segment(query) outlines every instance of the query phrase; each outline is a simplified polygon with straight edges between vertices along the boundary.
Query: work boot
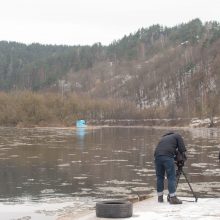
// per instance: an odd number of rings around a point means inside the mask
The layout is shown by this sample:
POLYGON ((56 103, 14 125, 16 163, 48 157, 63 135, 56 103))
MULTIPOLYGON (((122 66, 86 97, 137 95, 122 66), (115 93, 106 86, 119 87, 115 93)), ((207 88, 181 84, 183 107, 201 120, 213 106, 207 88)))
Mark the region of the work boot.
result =
POLYGON ((163 202, 163 195, 159 196, 158 197, 158 202, 161 203, 163 202))
POLYGON ((169 197, 169 200, 168 200, 170 204, 182 204, 182 201, 180 200, 175 196, 171 197, 169 197))

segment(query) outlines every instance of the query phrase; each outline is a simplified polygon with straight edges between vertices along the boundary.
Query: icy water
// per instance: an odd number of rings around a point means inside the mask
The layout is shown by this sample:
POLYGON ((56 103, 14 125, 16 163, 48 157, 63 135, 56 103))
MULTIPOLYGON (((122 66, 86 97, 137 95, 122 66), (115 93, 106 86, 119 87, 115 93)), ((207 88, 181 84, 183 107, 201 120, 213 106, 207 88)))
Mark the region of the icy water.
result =
MULTIPOLYGON (((37 214, 45 214, 39 219, 55 219, 54 216, 60 214, 78 212, 93 206, 96 201, 111 198, 125 198, 133 196, 149 195, 155 192, 155 175, 153 157, 154 148, 160 138, 169 128, 129 127, 104 127, 96 129, 80 129, 36 128, 32 129, 0 128, 0 211, 9 205, 18 205, 26 204, 37 209, 32 211, 37 214), (43 204, 46 206, 54 206, 48 208, 38 207, 43 204), (59 210, 54 209, 55 205, 59 210)), ((220 149, 220 129, 196 128, 190 129, 176 129, 184 138, 187 145, 188 153, 188 160, 184 168, 184 170, 191 185, 196 194, 200 197, 220 197, 220 164, 218 160, 218 153, 220 149)), ((177 189, 178 195, 188 196, 192 196, 191 190, 187 184, 185 179, 182 175, 177 189)), ((34 215, 32 217, 28 219, 34 219, 34 215)))

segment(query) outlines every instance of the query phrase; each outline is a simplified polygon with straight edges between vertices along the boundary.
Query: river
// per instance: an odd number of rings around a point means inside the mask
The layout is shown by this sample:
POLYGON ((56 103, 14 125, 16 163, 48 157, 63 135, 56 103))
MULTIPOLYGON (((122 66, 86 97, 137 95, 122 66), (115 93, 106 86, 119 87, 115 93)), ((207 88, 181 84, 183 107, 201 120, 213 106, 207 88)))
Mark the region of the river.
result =
MULTIPOLYGON (((134 196, 149 195, 155 193, 155 177, 153 151, 160 137, 168 130, 174 130, 179 132, 183 136, 188 149, 187 153, 188 159, 184 167, 184 170, 191 185, 194 191, 198 197, 220 197, 220 164, 218 160, 218 154, 220 147, 220 129, 216 128, 170 128, 148 127, 103 127, 91 129, 53 128, 27 128, 25 129, 17 128, 0 127, 0 211, 6 207, 10 207, 10 205, 35 204, 37 209, 32 212, 43 215, 42 219, 54 219, 54 216, 61 215, 67 212, 76 212, 86 210, 93 206, 95 201, 112 198, 126 198, 134 196), (46 209, 38 206, 43 204, 47 206, 52 204, 53 208, 46 209), (58 212, 54 206, 59 207, 58 212)), ((193 197, 191 190, 187 184, 186 179, 182 175, 177 190, 178 195, 193 197)), ((18 214, 7 219, 18 219, 18 214)), ((30 219, 35 219, 33 215, 30 219)))

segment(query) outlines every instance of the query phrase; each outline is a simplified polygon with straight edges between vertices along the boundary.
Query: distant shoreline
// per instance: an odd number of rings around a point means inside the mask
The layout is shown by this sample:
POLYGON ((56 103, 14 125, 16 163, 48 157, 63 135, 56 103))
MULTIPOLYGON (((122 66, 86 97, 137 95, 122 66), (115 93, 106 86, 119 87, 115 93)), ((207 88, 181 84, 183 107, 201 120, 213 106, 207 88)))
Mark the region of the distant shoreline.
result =
MULTIPOLYGON (((120 126, 127 127, 125 126, 134 127, 149 127, 147 126, 154 127, 189 127, 193 128, 200 127, 210 128, 212 127, 216 128, 220 127, 220 117, 215 117, 212 124, 209 118, 204 119, 192 118, 193 119, 187 118, 179 118, 171 119, 173 118, 161 119, 112 119, 92 120, 88 120, 87 122, 87 126, 83 127, 77 127, 80 128, 91 129, 103 127, 109 127, 120 126)), ((0 125, 2 127, 6 127, 27 128, 47 128, 45 127, 52 128, 58 128, 69 129, 69 128, 73 129, 77 129, 76 125, 73 122, 72 125, 67 125, 60 123, 50 123, 52 124, 46 123, 35 124, 23 123, 19 123, 15 126, 11 125, 0 125)))

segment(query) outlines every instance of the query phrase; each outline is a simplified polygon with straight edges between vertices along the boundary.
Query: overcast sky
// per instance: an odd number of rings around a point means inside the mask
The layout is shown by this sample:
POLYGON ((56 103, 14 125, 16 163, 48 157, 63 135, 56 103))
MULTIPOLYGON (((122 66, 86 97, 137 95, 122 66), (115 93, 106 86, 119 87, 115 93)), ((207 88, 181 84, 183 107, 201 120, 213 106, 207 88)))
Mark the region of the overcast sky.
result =
POLYGON ((214 20, 220 22, 220 0, 0 0, 1 11, 0 14, 0 40, 15 41, 29 44, 35 42, 46 44, 85 45, 91 45, 100 41, 103 45, 107 45, 113 41, 121 38, 125 35, 136 32, 140 28, 146 28, 154 24, 159 24, 170 27, 178 24, 187 22, 195 18, 200 18, 202 22, 214 20))

